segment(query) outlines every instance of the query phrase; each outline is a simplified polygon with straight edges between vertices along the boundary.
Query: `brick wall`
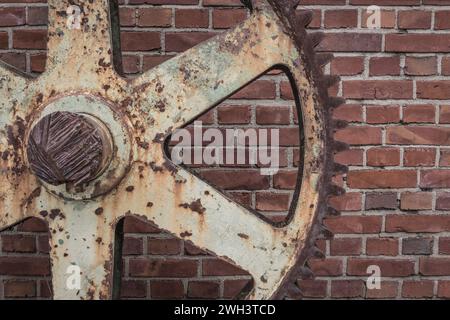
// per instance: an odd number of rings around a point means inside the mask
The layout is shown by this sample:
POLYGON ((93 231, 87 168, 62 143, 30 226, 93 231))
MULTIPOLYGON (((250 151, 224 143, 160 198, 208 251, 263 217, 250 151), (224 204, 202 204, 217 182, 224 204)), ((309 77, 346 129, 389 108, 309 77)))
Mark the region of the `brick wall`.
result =
MULTIPOLYGON (((298 284, 305 298, 450 298, 450 216, 446 210, 450 209, 450 161, 450 34, 450 0, 302 0, 300 9, 310 8, 314 14, 310 32, 323 31, 327 34, 318 50, 335 53, 335 57, 325 72, 341 76, 341 81, 331 90, 331 94, 345 97, 346 103, 335 111, 334 117, 350 122, 350 126, 336 133, 336 138, 351 145, 351 149, 336 155, 337 161, 350 167, 349 174, 334 179, 348 191, 346 195, 330 199, 330 203, 343 214, 325 219, 326 226, 335 237, 318 239, 317 244, 324 255, 309 260, 308 264, 316 276, 309 279, 299 279, 298 284), (382 5, 382 30, 366 29, 366 7, 373 4, 382 5), (365 284, 368 265, 379 265, 383 278, 381 290, 368 290, 365 284)), ((283 220, 289 208, 301 158, 297 120, 291 89, 281 71, 271 71, 201 118, 206 126, 225 128, 280 128, 282 150, 281 171, 273 177, 260 176, 258 168, 250 166, 199 166, 190 168, 244 205, 253 208, 275 221, 283 220)), ((156 229, 128 218, 125 223, 123 298, 235 298, 251 279, 246 273, 156 229)), ((237 0, 121 0, 122 48, 125 74, 135 76, 200 42, 236 24, 249 14, 237 0)), ((27 221, 0 234, 0 298, 28 297, 50 298, 47 228, 38 220, 27 221)), ((22 1, 0 0, 0 58, 29 73, 38 74, 45 70, 46 4, 44 0, 22 1)))

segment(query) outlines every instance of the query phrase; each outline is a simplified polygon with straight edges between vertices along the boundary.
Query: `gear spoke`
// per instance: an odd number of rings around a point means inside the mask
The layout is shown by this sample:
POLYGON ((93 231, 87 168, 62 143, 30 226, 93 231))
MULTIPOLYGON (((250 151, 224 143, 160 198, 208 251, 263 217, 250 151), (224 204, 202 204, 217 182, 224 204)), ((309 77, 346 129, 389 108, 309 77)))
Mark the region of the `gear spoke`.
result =
POLYGON ((46 70, 42 81, 47 87, 51 86, 59 90, 69 90, 85 88, 90 90, 100 88, 106 84, 114 83, 119 80, 114 71, 113 62, 112 34, 110 23, 110 9, 108 0, 100 0, 96 1, 82 0, 75 3, 68 0, 49 0, 49 27, 48 54, 46 70))
POLYGON ((108 200, 108 210, 113 208, 123 216, 133 214, 155 224, 159 227, 185 240, 193 242, 196 246, 209 251, 226 260, 234 263, 251 274, 254 279, 254 290, 251 295, 252 298, 269 298, 282 280, 284 270, 284 266, 288 265, 300 242, 292 242, 292 236, 299 231, 292 227, 280 229, 275 228, 250 211, 237 204, 200 179, 183 169, 178 169, 163 161, 147 165, 137 164, 130 174, 127 182, 122 185, 112 200, 108 200))
POLYGON ((274 66, 296 59, 298 54, 294 47, 290 38, 284 33, 276 18, 275 13, 269 10, 254 12, 250 18, 232 30, 216 37, 197 46, 153 69, 134 81, 134 98, 143 113, 150 115, 152 123, 149 131, 153 134, 163 133, 168 134, 175 129, 190 121, 228 97, 274 66))
POLYGON ((48 223, 50 235, 50 256, 52 268, 53 290, 54 299, 77 300, 110 299, 112 294, 113 262, 115 218, 114 212, 106 212, 94 202, 70 202, 55 201, 54 197, 45 192, 36 199, 36 207, 39 211, 38 215, 48 223))

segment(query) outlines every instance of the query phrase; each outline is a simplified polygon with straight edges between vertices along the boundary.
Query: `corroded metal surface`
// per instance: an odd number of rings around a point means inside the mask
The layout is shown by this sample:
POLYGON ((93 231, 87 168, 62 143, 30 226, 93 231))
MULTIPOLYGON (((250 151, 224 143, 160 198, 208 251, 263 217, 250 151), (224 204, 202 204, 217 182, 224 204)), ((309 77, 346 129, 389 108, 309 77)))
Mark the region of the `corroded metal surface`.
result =
POLYGON ((133 80, 122 79, 114 70, 108 1, 78 0, 82 15, 81 29, 67 29, 66 10, 73 1, 49 0, 50 17, 47 70, 38 79, 26 79, 0 66, 0 146, 2 183, 0 187, 0 230, 29 217, 39 217, 49 223, 54 298, 59 299, 104 299, 112 297, 112 276, 114 272, 114 230, 122 217, 134 215, 225 259, 248 271, 254 278, 254 287, 248 298, 264 299, 287 293, 279 290, 288 279, 291 285, 299 274, 297 268, 310 252, 314 223, 326 209, 325 202, 328 191, 325 187, 330 179, 332 160, 330 142, 331 132, 327 106, 337 104, 326 99, 326 86, 322 82, 312 54, 314 41, 307 37, 301 24, 305 20, 296 20, 293 1, 254 1, 252 14, 249 19, 232 30, 197 46, 133 80), (301 109, 305 139, 304 165, 294 210, 288 225, 275 227, 229 199, 200 179, 171 163, 164 154, 164 140, 172 132, 220 102, 274 66, 281 66, 289 71, 298 97, 298 105, 301 109), (113 143, 111 159, 97 178, 74 187, 69 185, 55 186, 40 180, 32 173, 26 151, 32 128, 48 115, 57 112, 83 113, 97 119, 107 127, 113 143), (67 268, 76 264, 82 271, 81 289, 74 290, 67 287, 67 268))
POLYGON ((33 172, 41 179, 48 183, 55 185, 68 184, 81 185, 95 179, 102 170, 110 157, 111 147, 108 147, 108 133, 89 118, 81 114, 77 114, 68 112, 57 112, 46 116, 38 122, 31 132, 28 141, 27 151, 28 161, 33 172))

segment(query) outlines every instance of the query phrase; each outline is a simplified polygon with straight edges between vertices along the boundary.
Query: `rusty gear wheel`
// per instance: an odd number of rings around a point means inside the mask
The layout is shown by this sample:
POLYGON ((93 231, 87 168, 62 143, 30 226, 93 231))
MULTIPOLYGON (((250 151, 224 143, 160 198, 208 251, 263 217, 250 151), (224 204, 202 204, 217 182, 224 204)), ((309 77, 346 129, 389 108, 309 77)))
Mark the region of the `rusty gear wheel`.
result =
POLYGON ((332 141, 334 127, 345 125, 331 121, 331 109, 339 105, 342 101, 328 98, 327 91, 335 79, 322 77, 321 69, 331 56, 315 57, 314 48, 321 38, 317 34, 308 36, 304 30, 311 18, 310 14, 296 14, 297 0, 258 0, 252 2, 252 13, 247 20, 233 29, 197 46, 132 80, 120 77, 113 67, 119 47, 116 15, 109 12, 117 10, 116 2, 83 0, 76 1, 81 13, 80 29, 68 24, 69 8, 75 1, 63 0, 49 0, 49 26, 47 70, 39 78, 27 78, 0 64, 0 231, 30 217, 37 217, 49 223, 54 299, 106 299, 116 297, 112 279, 120 273, 120 263, 113 264, 118 255, 115 234, 123 217, 133 215, 241 267, 253 276, 254 286, 247 298, 254 299, 298 297, 300 293, 294 282, 308 269, 303 266, 309 256, 319 254, 313 243, 321 229, 321 218, 328 213, 337 213, 326 205, 327 196, 343 193, 342 189, 331 184, 332 174, 346 169, 333 163, 333 153, 346 147, 332 141), (287 224, 274 226, 229 199, 212 187, 189 172, 172 164, 165 155, 164 140, 174 131, 216 105, 263 73, 277 65, 289 73, 301 114, 305 149, 300 183, 293 203, 293 211, 287 224), (68 284, 67 273, 74 265, 81 271, 81 288, 74 288, 68 284))

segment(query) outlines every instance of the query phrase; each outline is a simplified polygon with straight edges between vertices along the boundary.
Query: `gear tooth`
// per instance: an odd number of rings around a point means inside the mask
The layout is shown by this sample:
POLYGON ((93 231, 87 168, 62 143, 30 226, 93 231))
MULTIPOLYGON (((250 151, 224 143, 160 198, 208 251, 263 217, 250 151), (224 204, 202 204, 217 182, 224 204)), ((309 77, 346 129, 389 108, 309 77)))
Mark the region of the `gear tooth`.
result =
POLYGON ((349 150, 349 145, 345 143, 338 141, 334 141, 333 146, 334 152, 336 152, 336 153, 344 151, 349 150))
POLYGON ((320 44, 324 37, 324 34, 321 32, 314 32, 316 33, 312 33, 307 36, 306 40, 311 46, 313 48, 317 47, 320 44))
POLYGON ((345 99, 338 97, 331 97, 333 98, 329 98, 329 100, 327 106, 332 109, 334 109, 345 103, 345 99))
POLYGON ((305 10, 298 13, 298 24, 303 27, 307 27, 311 22, 313 18, 313 12, 309 10, 305 10))
POLYGON ((337 185, 333 184, 329 186, 329 195, 334 196, 340 196, 344 194, 345 194, 345 189, 337 185))
POLYGON ((341 213, 337 210, 331 207, 328 207, 327 210, 327 216, 339 216, 340 214, 341 213))
POLYGON ((314 274, 310 268, 306 266, 302 266, 299 270, 299 275, 297 276, 303 280, 310 279, 312 279, 314 276, 314 274))
POLYGON ((288 298, 298 300, 302 298, 303 296, 301 291, 299 287, 294 283, 290 283, 287 287, 286 290, 287 296, 288 298))
POLYGON ((348 172, 348 167, 344 165, 336 163, 334 164, 334 168, 333 172, 336 173, 343 174, 348 172))
POLYGON ((328 229, 323 226, 322 226, 320 234, 326 239, 332 239, 334 236, 334 234, 328 229))
POLYGON ((319 67, 321 68, 328 64, 333 58, 335 56, 332 54, 325 53, 321 54, 317 54, 316 58, 316 62, 319 67))
POLYGON ((332 123, 334 129, 338 130, 346 128, 348 126, 348 122, 343 120, 333 120, 332 123))
POLYGON ((313 253, 313 257, 320 259, 321 259, 325 258, 325 254, 321 250, 316 247, 314 247, 313 253))
POLYGON ((336 84, 340 79, 338 76, 330 75, 326 75, 328 76, 323 76, 323 81, 326 88, 329 88, 336 84))

